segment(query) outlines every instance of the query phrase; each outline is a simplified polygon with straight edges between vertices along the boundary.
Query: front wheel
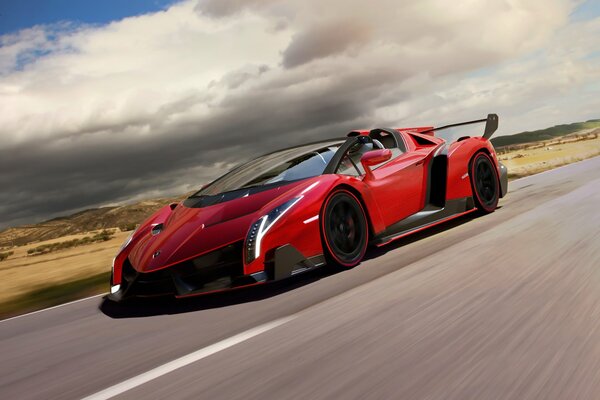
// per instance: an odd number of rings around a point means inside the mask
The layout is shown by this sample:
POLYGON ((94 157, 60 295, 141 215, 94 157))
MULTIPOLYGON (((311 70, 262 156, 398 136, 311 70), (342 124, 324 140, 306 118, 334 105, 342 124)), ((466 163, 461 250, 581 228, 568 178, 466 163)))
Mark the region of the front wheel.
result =
POLYGON ((471 183, 476 207, 483 213, 489 213, 493 211, 497 208, 499 197, 499 185, 498 176, 495 170, 494 162, 487 154, 482 152, 475 155, 471 163, 470 171, 471 183))
POLYGON ((322 235, 328 261, 340 266, 348 268, 354 267, 361 261, 365 254, 368 242, 368 225, 366 215, 362 206, 358 199, 351 192, 344 190, 336 190, 326 201, 322 211, 321 220, 321 227, 322 235))

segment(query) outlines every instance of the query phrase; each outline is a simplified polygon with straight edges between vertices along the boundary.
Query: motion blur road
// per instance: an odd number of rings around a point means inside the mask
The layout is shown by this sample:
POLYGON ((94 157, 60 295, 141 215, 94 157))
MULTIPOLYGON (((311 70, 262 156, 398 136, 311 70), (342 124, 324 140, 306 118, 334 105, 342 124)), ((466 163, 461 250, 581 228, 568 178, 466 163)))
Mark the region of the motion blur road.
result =
POLYGON ((366 261, 351 270, 335 273, 323 269, 281 283, 187 301, 143 302, 124 307, 111 305, 98 297, 0 322, 0 399, 108 398, 245 399, 600 399, 600 162, 600 156, 596 158, 509 183, 509 193, 497 211, 487 216, 463 218, 370 252, 366 261))

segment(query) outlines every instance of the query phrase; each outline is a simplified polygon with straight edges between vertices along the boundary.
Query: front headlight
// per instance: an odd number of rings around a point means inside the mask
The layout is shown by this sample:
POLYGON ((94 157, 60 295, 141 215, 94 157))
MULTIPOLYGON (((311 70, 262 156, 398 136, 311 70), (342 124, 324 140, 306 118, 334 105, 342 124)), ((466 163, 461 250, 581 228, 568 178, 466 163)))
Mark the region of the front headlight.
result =
POLYGON ((246 262, 247 264, 258 258, 261 250, 261 243, 262 239, 268 230, 292 207, 303 197, 299 196, 292 199, 280 205, 272 210, 267 214, 258 219, 251 227, 246 238, 246 262))
POLYGON ((123 243, 120 247, 114 259, 113 257, 112 268, 112 273, 114 276, 114 269, 117 256, 131 243, 133 236, 136 231, 136 229, 135 228, 123 243))
POLYGON ((121 246, 119 250, 119 253, 128 246, 131 242, 134 235, 136 231, 135 228, 130 235, 127 238, 121 246))

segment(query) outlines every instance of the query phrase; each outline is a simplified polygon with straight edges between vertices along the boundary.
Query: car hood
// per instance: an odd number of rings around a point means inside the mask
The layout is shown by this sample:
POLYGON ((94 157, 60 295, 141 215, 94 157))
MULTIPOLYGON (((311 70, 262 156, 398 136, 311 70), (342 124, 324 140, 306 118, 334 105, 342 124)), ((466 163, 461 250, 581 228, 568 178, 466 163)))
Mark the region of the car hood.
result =
POLYGON ((138 272, 148 272, 161 269, 191 259, 231 243, 244 240, 249 228, 250 224, 256 220, 261 209, 271 202, 284 201, 288 198, 287 194, 293 195, 300 187, 304 187, 306 182, 313 179, 310 179, 287 184, 205 207, 189 207, 181 203, 162 221, 158 219, 145 224, 147 228, 133 241, 129 255, 129 261, 138 272), (162 230, 156 234, 152 234, 150 227, 162 223, 162 230))

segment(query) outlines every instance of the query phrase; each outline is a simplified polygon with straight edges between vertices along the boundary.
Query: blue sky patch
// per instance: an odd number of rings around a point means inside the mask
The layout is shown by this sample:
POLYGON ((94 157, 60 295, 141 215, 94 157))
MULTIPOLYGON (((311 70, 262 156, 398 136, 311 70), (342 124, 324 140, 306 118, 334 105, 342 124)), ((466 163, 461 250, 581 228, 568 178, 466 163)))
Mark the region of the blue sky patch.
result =
POLYGON ((68 21, 84 24, 103 24, 129 17, 159 11, 165 9, 170 5, 177 2, 176 0, 111 0, 92 1, 70 0, 10 0, 0 2, 0 35, 17 31, 37 25, 55 24, 59 22, 68 21))

